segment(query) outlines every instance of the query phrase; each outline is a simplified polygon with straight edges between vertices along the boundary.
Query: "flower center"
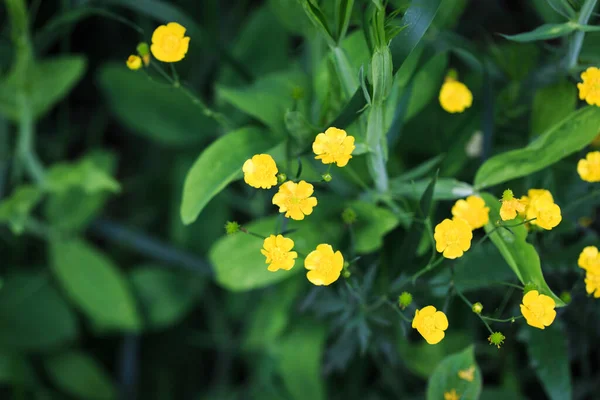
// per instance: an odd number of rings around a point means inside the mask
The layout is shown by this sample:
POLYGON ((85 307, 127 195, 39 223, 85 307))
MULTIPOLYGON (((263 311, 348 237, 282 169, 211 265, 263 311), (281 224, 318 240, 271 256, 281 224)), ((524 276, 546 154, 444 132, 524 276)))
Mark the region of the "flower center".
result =
POLYGON ((269 168, 266 168, 268 167, 264 165, 261 165, 257 166, 254 172, 254 173, 258 179, 266 179, 270 177, 269 174, 269 168))
POLYGON ((164 51, 168 53, 172 53, 176 52, 179 48, 180 44, 180 40, 176 35, 170 34, 166 34, 162 39, 161 43, 161 47, 164 51))
POLYGON ((427 334, 432 333, 435 329, 435 323, 434 316, 428 316, 423 318, 422 327, 422 328, 427 334))
POLYGON ((271 251, 271 259, 275 262, 279 262, 285 260, 287 252, 282 251, 278 246, 271 251))
POLYGON ((528 306, 529 309, 534 315, 537 319, 541 319, 545 315, 545 311, 543 306, 540 304, 533 304, 528 306))

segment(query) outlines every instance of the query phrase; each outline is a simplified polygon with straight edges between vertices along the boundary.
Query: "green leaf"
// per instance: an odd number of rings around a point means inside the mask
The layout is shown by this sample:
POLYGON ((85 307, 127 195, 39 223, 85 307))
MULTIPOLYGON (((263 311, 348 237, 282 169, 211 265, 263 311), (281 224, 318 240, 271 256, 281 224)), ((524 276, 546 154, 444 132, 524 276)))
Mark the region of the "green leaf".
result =
POLYGON ((170 269, 163 266, 146 265, 134 269, 129 275, 136 296, 140 302, 142 313, 146 318, 148 327, 154 329, 163 329, 178 322, 190 311, 201 294, 205 281, 198 276, 187 271, 170 269))
POLYGON ((203 109, 196 105, 182 90, 169 85, 150 80, 143 72, 128 70, 124 63, 120 64, 111 63, 104 66, 100 69, 97 77, 100 87, 108 102, 110 108, 123 124, 136 133, 164 145, 173 146, 185 146, 195 143, 207 142, 219 131, 215 121, 203 114, 203 109))
POLYGON ((354 2, 354 0, 336 0, 336 13, 335 17, 336 23, 336 36, 338 41, 342 40, 345 36, 351 18, 354 2))
POLYGON ((470 346, 461 352, 446 357, 435 369, 433 373, 429 378, 428 382, 426 400, 438 400, 444 398, 444 393, 449 392, 453 389, 459 394, 461 400, 478 400, 482 389, 482 378, 480 369, 476 362, 474 355, 474 347, 470 346), (461 370, 466 370, 475 365, 474 380, 472 382, 459 378, 458 373, 461 370))
POLYGON ((243 128, 236 131, 231 132, 215 141, 202 152, 188 173, 185 181, 181 206, 181 218, 184 224, 190 224, 195 221, 202 210, 211 199, 233 181, 242 178, 242 166, 244 162, 255 154, 265 152, 277 144, 265 131, 255 128, 243 128))
MULTIPOLYGON (((45 208, 46 216, 52 227, 60 231, 77 231, 85 228, 90 221, 100 212, 109 196, 109 192, 105 191, 91 193, 87 193, 80 187, 73 187, 61 193, 54 193, 50 196, 45 204, 45 208)), ((116 158, 113 153, 102 151, 95 151, 85 157, 95 165, 95 167, 109 177, 113 175, 116 169, 116 158)))
POLYGON ((423 340, 412 343, 402 338, 398 340, 397 348, 400 355, 406 364, 407 368, 413 373, 421 377, 426 379, 431 376, 438 364, 445 358, 450 355, 463 349, 471 343, 472 339, 464 332, 459 331, 457 332, 448 332, 442 341, 436 345, 430 345, 423 340))
POLYGON ((565 79, 554 84, 539 89, 535 92, 531 118, 531 135, 536 136, 551 128, 567 117, 570 114, 575 111, 577 103, 577 87, 565 79))
POLYGON ((37 378, 33 367, 25 355, 19 354, 11 354, 11 350, 7 350, 6 354, 0 354, 0 384, 7 385, 12 385, 16 387, 23 387, 31 389, 38 387, 40 385, 37 378))
POLYGON ((430 159, 420 164, 414 168, 394 178, 394 181, 398 183, 403 182, 409 182, 415 179, 421 178, 425 175, 430 173, 444 160, 445 156, 443 153, 430 159))
POLYGON ((569 399, 573 398, 572 391, 569 350, 567 340, 567 334, 560 321, 555 321, 552 325, 543 330, 527 326, 523 326, 519 334, 519 338, 525 341, 530 362, 531 367, 539 378, 546 393, 551 400, 556 400, 569 399))
MULTIPOLYGON (((281 270, 274 272, 268 271, 264 256, 260 251, 264 242, 259 238, 241 233, 221 238, 211 249, 209 256, 214 268, 217 282, 222 286, 233 291, 245 291, 268 286, 288 278, 296 273, 305 272, 302 257, 298 258, 294 267, 288 271, 281 270)), ((314 214, 302 221, 288 220, 287 229, 297 229, 293 232, 285 235, 295 241, 294 251, 307 254, 315 249, 319 243, 328 243, 335 247, 341 229, 337 224, 327 223, 321 219, 316 219, 314 214)), ((267 236, 275 233, 278 217, 270 217, 253 222, 245 227, 249 231, 261 235, 267 236)))
MULTIPOLYGON (((65 97, 82 77, 86 67, 86 61, 84 57, 78 56, 61 56, 37 62, 32 70, 32 74, 28 79, 28 84, 30 100, 30 104, 33 111, 34 118, 38 118, 42 116, 65 97)), ((17 90, 15 81, 9 77, 8 80, 0 81, 0 112, 13 121, 19 120, 19 107, 17 103, 17 98, 14 94, 17 90)))
POLYGON ((72 350, 44 360, 44 366, 49 377, 56 386, 65 392, 77 398, 93 400, 112 400, 117 398, 117 393, 109 375, 103 369, 95 360, 86 354, 75 350, 72 350))
POLYGON ((20 272, 7 277, 0 291, 0 347, 11 352, 18 351, 40 351, 58 347, 75 340, 78 334, 78 330, 74 314, 52 284, 46 274, 40 273, 20 272))
POLYGON ((292 109, 297 100, 293 98, 296 92, 305 96, 307 85, 306 76, 298 70, 292 70, 266 75, 255 81, 252 85, 242 88, 231 88, 223 86, 217 86, 217 95, 240 110, 264 123, 275 133, 285 138, 285 131, 284 117, 287 110, 292 109))
MULTIPOLYGON (((509 232, 505 229, 496 229, 495 222, 500 220, 499 214, 501 203, 498 199, 487 193, 480 193, 481 197, 485 200, 486 204, 490 209, 489 216, 489 221, 484 227, 485 230, 492 242, 498 249, 508 264, 523 284, 534 283, 538 288, 540 292, 553 298, 558 308, 565 305, 563 301, 557 296, 552 291, 548 286, 543 276, 540 260, 539 256, 534 246, 526 241, 528 232, 524 225, 511 227, 509 232)), ((520 217, 512 221, 515 222, 520 221, 520 217)))
POLYGON ((98 192, 107 191, 115 193, 120 191, 120 184, 115 180, 101 168, 97 166, 93 159, 83 158, 82 160, 72 163, 64 163, 54 164, 47 172, 45 184, 50 192, 61 193, 65 192, 73 188, 80 188, 87 194, 93 194, 98 192))
POLYGON ((326 337, 326 327, 310 321, 299 321, 285 336, 280 339, 276 354, 278 358, 278 368, 284 384, 290 395, 290 400, 321 400, 326 398, 325 393, 324 381, 321 376, 321 363, 326 337))
POLYGON ((353 228, 355 233, 355 251, 359 254, 364 254, 372 252, 380 248, 383 244, 383 240, 384 236, 398 225, 399 221, 398 217, 392 212, 387 209, 374 205, 374 204, 361 201, 356 201, 349 204, 349 207, 355 211, 357 215, 357 221, 353 228))
MULTIPOLYGON (((458 181, 452 178, 438 178, 433 195, 433 200, 453 200, 466 197, 473 194, 473 188, 467 183, 458 181)), ((412 182, 406 182, 398 178, 390 180, 390 192, 393 197, 403 197, 417 200, 421 198, 431 180, 429 179, 423 179, 412 182)))
POLYGON ((55 276, 77 307, 87 315, 94 323, 103 328, 115 330, 132 331, 139 331, 141 324, 135 302, 126 280, 119 269, 102 253, 85 242, 77 239, 54 241, 51 246, 51 265, 55 276))
POLYGON ((0 202, 0 222, 8 223, 14 234, 19 234, 23 233, 25 226, 30 214, 35 207, 42 199, 43 195, 39 188, 29 185, 24 185, 15 189, 11 196, 5 199, 0 202))
POLYGON ((312 23, 307 18, 297 18, 304 12, 301 4, 296 0, 268 0, 268 6, 277 17, 282 24, 290 31, 299 35, 309 34, 313 28, 312 23))
POLYGON ((319 7, 310 0, 299 0, 308 18, 322 35, 330 47, 334 47, 337 41, 330 29, 327 22, 327 19, 319 7))
POLYGON ((495 245, 491 243, 483 243, 480 245, 474 246, 461 257, 457 261, 454 268, 454 282, 458 290, 465 292, 477 290, 484 288, 494 287, 501 291, 507 289, 493 284, 496 282, 509 282, 514 278, 514 274, 510 269, 506 268, 506 262, 501 254, 495 249, 495 245))
POLYGON ((568 35, 577 29, 577 23, 568 22, 567 23, 557 24, 546 24, 537 28, 532 31, 515 35, 508 35, 500 34, 504 37, 509 40, 517 42, 528 42, 552 39, 568 35))
POLYGON ((566 118, 545 132, 526 147, 497 155, 487 160, 478 170, 475 177, 474 185, 477 190, 531 174, 555 163, 567 156, 584 148, 596 137, 600 128, 600 108, 593 106, 588 106, 572 113, 566 118))
POLYGON ((419 113, 422 109, 433 101, 437 96, 441 87, 448 63, 448 52, 442 52, 433 57, 415 74, 409 105, 405 115, 405 121, 409 120, 419 113))

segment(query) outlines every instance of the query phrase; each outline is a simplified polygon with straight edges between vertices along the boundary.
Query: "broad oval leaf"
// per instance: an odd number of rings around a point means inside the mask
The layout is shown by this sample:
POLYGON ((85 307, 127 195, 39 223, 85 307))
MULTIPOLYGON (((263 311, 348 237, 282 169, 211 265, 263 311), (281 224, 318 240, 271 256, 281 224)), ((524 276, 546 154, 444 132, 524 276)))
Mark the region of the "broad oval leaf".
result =
POLYGON ((508 35, 500 34, 506 39, 517 42, 527 42, 552 39, 565 36, 576 30, 578 26, 576 23, 566 22, 568 23, 556 24, 546 24, 537 28, 532 31, 514 35, 508 35))
POLYGON ((538 329, 527 326, 523 326, 518 336, 520 340, 525 341, 530 362, 531 367, 539 378, 548 396, 552 400, 556 400, 569 399, 573 398, 572 393, 572 389, 570 365, 569 348, 567 341, 567 333, 559 321, 555 321, 553 324, 542 331, 538 329))
POLYGON ((182 319, 192 308, 195 302, 201 294, 205 281, 199 276, 184 270, 177 270, 160 266, 147 265, 136 268, 130 273, 129 277, 139 300, 149 328, 158 329, 166 328, 182 319))
POLYGON ((233 181, 242 177, 242 167, 244 162, 255 154, 265 152, 276 145, 276 141, 264 131, 256 128, 243 128, 227 134, 214 142, 202 152, 188 173, 184 184, 182 201, 180 213, 183 223, 187 225, 195 221, 202 210, 211 199, 233 181))
POLYGON ((135 302, 126 280, 119 269, 102 253, 85 242, 77 239, 56 241, 51 244, 51 251, 52 269, 57 279, 76 305, 99 327, 111 330, 135 331, 139 330, 141 323, 136 307, 135 302))
POLYGON ((558 308, 565 305, 563 301, 557 296, 552 291, 548 286, 543 275, 539 256, 534 246, 527 242, 527 228, 523 225, 510 228, 512 233, 504 229, 497 228, 495 222, 500 220, 499 214, 501 203, 498 199, 487 193, 480 193, 481 197, 485 200, 486 204, 490 209, 489 216, 489 221, 484 227, 485 230, 493 244, 497 247, 501 254, 523 284, 534 283, 538 288, 540 292, 553 298, 558 308))
POLYGON ((74 313, 51 283, 48 275, 40 273, 20 273, 7 277, 0 291, 0 348, 15 351, 38 351, 51 349, 65 344, 74 340, 78 334, 78 330, 74 313))
POLYGON ((400 219, 394 213, 385 208, 379 207, 371 203, 360 201, 356 201, 349 204, 349 207, 356 212, 357 220, 354 228, 355 236, 355 251, 359 254, 364 254, 372 252, 380 248, 383 244, 383 240, 384 236, 398 225, 400 219))
POLYGON ((478 400, 482 389, 482 377, 480 369, 476 362, 474 354, 474 347, 470 346, 461 352, 446 357, 435 369, 433 373, 429 378, 428 382, 426 400, 437 400, 445 398, 444 393, 450 392, 454 389, 459 396, 461 400, 478 400), (458 375, 459 371, 468 370, 474 366, 474 378, 472 382, 462 379, 458 375))
POLYGON ((531 136, 534 137, 542 133, 556 125, 574 111, 575 111, 578 99, 577 94, 577 87, 565 79, 553 84, 539 89, 535 92, 534 97, 531 118, 531 136))
POLYGON ((117 398, 117 394, 114 386, 109 376, 97 362, 89 356, 81 352, 72 350, 49 358, 44 361, 44 366, 50 378, 57 387, 77 398, 93 400, 112 400, 117 398))
MULTIPOLYGON (((288 271, 281 270, 274 272, 268 271, 264 256, 260 251, 264 241, 254 236, 240 233, 234 235, 223 237, 211 248, 209 256, 216 274, 216 281, 222 286, 233 291, 244 291, 264 287, 286 279, 297 273, 306 271, 303 266, 303 258, 299 256, 294 267, 288 271)), ((340 226, 321 220, 311 219, 313 214, 302 221, 289 220, 287 228, 295 231, 285 235, 294 240, 295 245, 293 250, 306 255, 315 249, 319 243, 330 243, 334 248, 340 233, 340 226)), ((279 217, 268 217, 249 224, 246 229, 251 232, 266 236, 275 233, 279 217)))
POLYGON ((126 126, 140 135, 151 139, 165 145, 183 146, 195 143, 206 142, 216 135, 219 129, 215 121, 204 115, 203 110, 197 105, 181 90, 169 85, 150 80, 145 74, 127 70, 124 64, 108 64, 101 68, 98 75, 98 81, 112 111, 122 122, 126 126))
MULTIPOLYGON (((453 200, 466 197, 473 194, 473 187, 467 183, 458 181, 452 178, 438 178, 436 184, 433 195, 433 200, 453 200)), ((419 200, 425 191, 432 179, 427 178, 414 181, 404 181, 402 178, 390 180, 390 192, 393 197, 404 197, 416 200, 419 200)))
POLYGON ((527 146, 521 149, 506 152, 495 156, 487 160, 479 169, 476 174, 474 183, 475 189, 481 189, 517 178, 529 175, 555 163, 567 156, 582 149, 594 139, 600 130, 600 108, 593 106, 588 106, 574 112, 555 126, 548 130, 527 146))

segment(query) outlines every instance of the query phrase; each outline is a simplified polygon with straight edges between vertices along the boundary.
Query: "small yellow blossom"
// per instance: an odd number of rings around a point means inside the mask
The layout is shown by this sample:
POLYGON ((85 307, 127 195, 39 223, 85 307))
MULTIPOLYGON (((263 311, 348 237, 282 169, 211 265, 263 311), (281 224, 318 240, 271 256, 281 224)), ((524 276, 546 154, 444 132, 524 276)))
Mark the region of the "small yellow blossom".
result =
POLYGON ((589 182, 600 182, 600 151, 595 151, 587 154, 585 159, 581 159, 578 163, 577 167, 577 171, 580 176, 582 180, 589 182))
POLYGON ((297 184, 292 181, 288 181, 281 185, 278 192, 273 196, 272 203, 279 207, 279 212, 281 213, 286 212, 285 217, 294 219, 295 220, 303 220, 305 215, 309 215, 313 212, 313 208, 317 205, 317 200, 315 197, 311 197, 314 191, 313 185, 302 180, 297 184))
POLYGON ((474 364, 467 369, 465 370, 459 370, 458 374, 459 378, 465 380, 469 382, 473 382, 474 378, 475 368, 474 364))
POLYGON ((334 251, 331 245, 325 244, 319 244, 315 250, 308 254, 305 259, 304 266, 308 270, 307 277, 308 280, 315 285, 320 286, 322 285, 327 286, 336 281, 340 275, 344 265, 344 259, 340 251, 334 251))
POLYGON ((584 281, 586 286, 586 292, 589 294, 593 294, 595 298, 600 298, 600 271, 597 271, 598 273, 591 271, 587 271, 586 276, 584 281))
POLYGON ((439 95, 439 100, 440 104, 444 110, 450 113, 461 113, 467 108, 471 107, 473 99, 472 93, 471 92, 466 85, 458 81, 448 77, 442 86, 439 95))
POLYGON ((263 249, 261 249, 261 253, 266 257, 266 263, 269 264, 267 269, 273 272, 280 269, 289 270, 294 266, 297 255, 296 251, 291 251, 294 246, 294 241, 281 235, 271 235, 265 239, 263 245, 263 249))
POLYGON ((578 259, 578 266, 587 271, 591 271, 596 272, 600 275, 600 252, 596 246, 586 246, 582 251, 578 259))
POLYGON ((444 395, 444 400, 460 400, 460 396, 459 395, 454 388, 449 392, 445 392, 444 395))
POLYGON ((258 188, 268 189, 277 184, 277 176, 278 170, 274 160, 269 154, 257 154, 250 159, 246 160, 242 168, 244 175, 244 179, 246 183, 253 187, 258 188))
POLYGON ((166 25, 162 25, 156 28, 152 36, 151 52, 156 59, 163 62, 177 62, 182 60, 185 56, 189 47, 190 38, 185 36, 186 29, 181 25, 175 22, 171 22, 166 25))
POLYGON ((434 237, 436 244, 436 250, 441 253, 443 253, 444 258, 454 259, 462 256, 471 246, 471 241, 473 236, 471 226, 462 219, 445 219, 435 227, 434 237))
POLYGON ((456 202, 452 208, 451 212, 454 217, 463 219, 470 225, 473 230, 484 226, 489 220, 489 208, 485 206, 485 201, 480 197, 471 195, 465 199, 461 199, 456 202))
POLYGON ((581 100, 585 100, 588 104, 600 106, 600 70, 595 67, 589 67, 587 70, 581 73, 581 78, 584 82, 576 84, 579 90, 579 97, 581 100))
POLYGON ((135 55, 130 55, 127 60, 126 63, 127 67, 131 70, 139 70, 142 66, 142 60, 139 56, 135 55))
POLYGON ((548 193, 548 195, 541 195, 530 199, 529 205, 527 206, 526 217, 528 220, 533 219, 530 224, 535 225, 547 230, 550 230, 558 225, 562 219, 560 207, 553 202, 552 196, 548 193))
POLYGON ((520 306, 521 312, 529 325, 541 329, 545 329, 545 327, 551 325, 556 316, 555 305, 556 307, 555 301, 547 295, 541 294, 536 290, 533 290, 526 293, 523 298, 522 303, 520 306))
POLYGON ((417 309, 412 323, 412 327, 418 330, 418 331, 425 339, 430 344, 438 344, 445 336, 445 331, 448 327, 448 320, 446 316, 442 311, 438 311, 435 307, 430 305, 423 308, 421 310, 417 309))
POLYGON ((336 163, 338 167, 342 167, 346 166, 350 158, 352 158, 352 153, 355 148, 354 144, 355 140, 353 136, 347 135, 346 131, 334 127, 330 127, 323 133, 319 133, 316 137, 312 145, 313 151, 316 155, 315 159, 320 159, 325 164, 336 163))
POLYGON ((508 189, 503 192, 503 195, 501 201, 502 203, 500 211, 500 216, 503 221, 511 220, 517 217, 518 214, 525 212, 526 206, 521 200, 514 197, 512 190, 508 189))

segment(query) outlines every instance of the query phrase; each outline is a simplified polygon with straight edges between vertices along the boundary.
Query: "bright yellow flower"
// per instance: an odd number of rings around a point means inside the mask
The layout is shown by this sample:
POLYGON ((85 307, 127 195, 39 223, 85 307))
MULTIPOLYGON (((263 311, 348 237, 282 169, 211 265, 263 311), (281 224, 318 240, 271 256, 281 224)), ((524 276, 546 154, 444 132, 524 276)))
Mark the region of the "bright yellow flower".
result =
POLYGON ((503 195, 501 200, 502 204, 500 210, 500 216, 503 221, 511 220, 517 217, 518 214, 525 212, 526 206, 522 201, 514 197, 512 190, 508 189, 503 192, 503 195))
POLYGON ((126 63, 127 67, 131 70, 139 70, 142 66, 142 60, 139 56, 135 55, 130 55, 127 60, 126 63))
POLYGON ((257 154, 250 159, 246 160, 242 168, 244 175, 244 179, 247 184, 253 187, 258 188, 268 189, 277 184, 277 176, 278 170, 274 160, 269 154, 257 154))
POLYGON ((586 292, 589 294, 593 294, 595 298, 600 298, 600 271, 597 273, 592 273, 592 271, 588 271, 585 278, 586 292))
POLYGON ((549 191, 545 189, 529 189, 528 191, 529 201, 533 201, 539 198, 543 197, 547 197, 550 201, 554 201, 553 197, 550 191, 549 191))
POLYGON ((446 316, 442 311, 438 311, 434 306, 426 306, 420 310, 416 309, 414 318, 412 322, 412 327, 418 330, 418 331, 425 339, 430 344, 437 344, 443 339, 445 335, 444 331, 448 328, 448 320, 446 316))
POLYGON ((553 202, 552 197, 548 191, 548 195, 542 195, 532 198, 530 196, 530 202, 527 208, 526 215, 527 220, 535 218, 530 223, 538 226, 546 230, 550 230, 558 225, 562 219, 560 207, 553 202))
POLYGON ((315 285, 320 286, 322 285, 327 286, 336 281, 339 277, 344 265, 344 259, 340 251, 334 252, 332 246, 327 244, 319 244, 316 249, 307 255, 304 264, 306 269, 309 270, 307 274, 307 279, 315 285))
POLYGON ((588 104, 600 106, 600 70, 595 67, 589 67, 587 70, 581 73, 581 78, 584 82, 576 84, 579 90, 579 97, 581 100, 585 100, 588 104))
POLYGON ((313 185, 302 180, 297 184, 291 181, 287 181, 279 187, 279 191, 273 196, 272 203, 279 206, 279 212, 281 213, 286 212, 285 217, 294 219, 295 220, 303 220, 306 215, 310 215, 317 204, 317 199, 311 196, 314 190, 313 185))
POLYGON ((458 113, 462 112, 467 108, 471 107, 473 99, 472 93, 467 86, 462 83, 451 78, 446 78, 446 80, 442 86, 439 95, 439 102, 444 110, 450 113, 458 113))
POLYGON ((182 25, 172 22, 165 25, 158 26, 152 36, 152 40, 151 51, 154 57, 160 61, 165 62, 177 62, 182 60, 188 51, 190 38, 185 36, 186 29, 182 25))
POLYGON ((459 395, 454 388, 449 392, 445 392, 444 395, 444 400, 460 400, 460 396, 459 395))
POLYGON ((435 227, 434 238, 436 242, 436 250, 441 253, 443 252, 443 256, 446 258, 453 259, 460 257, 470 248, 471 242, 473 236, 471 227, 464 219, 456 218, 452 220, 448 219, 444 220, 435 227))
POLYGON ((463 370, 459 370, 458 374, 459 378, 465 380, 469 382, 473 382, 474 378, 475 366, 473 365, 468 368, 469 369, 463 370))
POLYGON ((344 167, 352 157, 352 153, 355 148, 354 142, 355 140, 353 136, 347 135, 346 131, 334 127, 330 127, 323 133, 319 133, 316 137, 312 145, 313 151, 317 156, 314 158, 322 160, 324 164, 336 163, 338 167, 344 167))
POLYGON ((461 199, 456 202, 451 211, 454 217, 461 218, 465 220, 469 224, 473 230, 484 226, 489 220, 489 208, 485 206, 485 201, 480 197, 471 195, 465 199, 461 199))
POLYGON ((596 273, 600 274, 600 254, 598 248, 595 246, 586 246, 582 251, 578 259, 578 266, 587 271, 592 271, 596 273))
POLYGON ((265 239, 263 243, 263 249, 261 249, 261 253, 266 257, 266 263, 269 264, 267 269, 274 272, 280 269, 289 270, 294 266, 297 255, 296 251, 291 251, 294 246, 294 241, 281 235, 271 235, 265 239))
POLYGON ((600 151, 595 151, 587 154, 585 159, 581 159, 578 163, 577 167, 577 171, 580 176, 582 180, 589 182, 600 182, 600 151))
POLYGON ((529 325, 541 329, 545 329, 545 327, 551 325, 556 316, 556 312, 554 309, 556 305, 554 300, 550 297, 540 293, 536 290, 531 290, 524 295, 522 302, 520 306, 521 312, 529 325))

